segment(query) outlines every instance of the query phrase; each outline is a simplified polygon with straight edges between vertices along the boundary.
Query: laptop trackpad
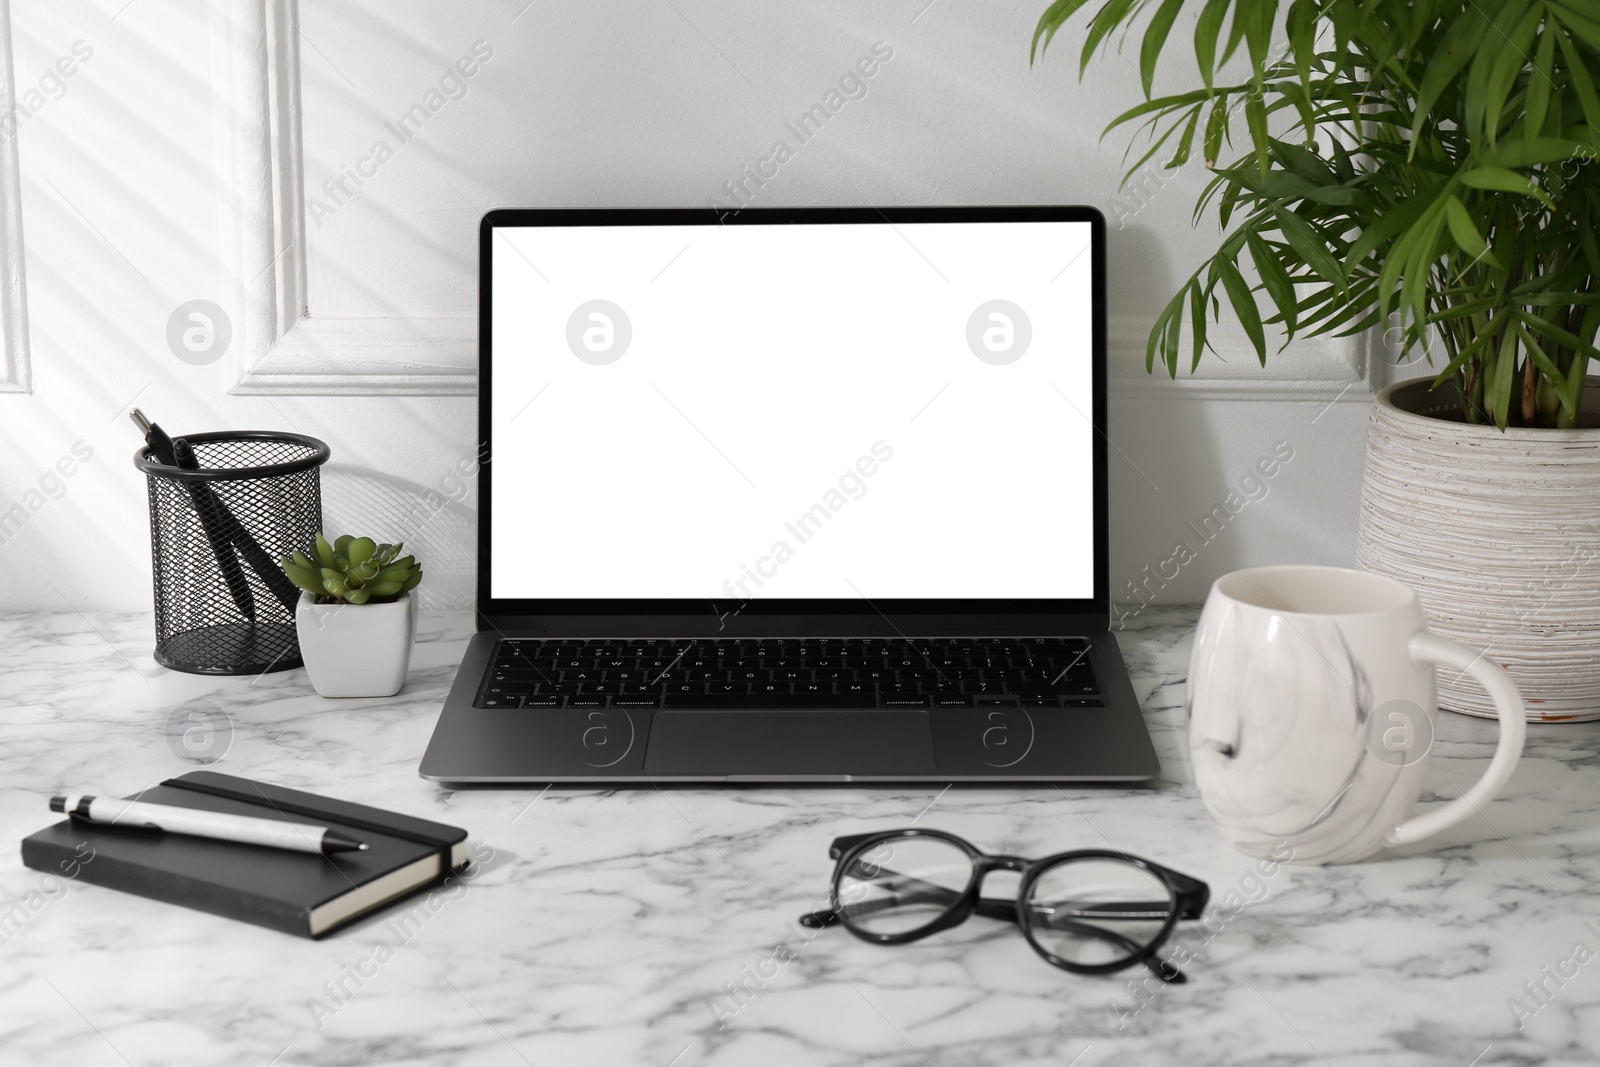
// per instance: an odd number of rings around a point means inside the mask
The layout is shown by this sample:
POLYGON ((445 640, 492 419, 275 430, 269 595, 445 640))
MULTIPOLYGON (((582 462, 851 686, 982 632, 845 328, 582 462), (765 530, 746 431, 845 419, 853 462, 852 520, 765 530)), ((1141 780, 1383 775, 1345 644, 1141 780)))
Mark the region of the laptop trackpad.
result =
POLYGON ((845 776, 881 777, 930 776, 935 772, 930 723, 926 712, 911 710, 766 710, 720 711, 670 710, 656 713, 651 726, 644 768, 646 774, 734 778, 757 776, 801 776, 836 780, 845 776))

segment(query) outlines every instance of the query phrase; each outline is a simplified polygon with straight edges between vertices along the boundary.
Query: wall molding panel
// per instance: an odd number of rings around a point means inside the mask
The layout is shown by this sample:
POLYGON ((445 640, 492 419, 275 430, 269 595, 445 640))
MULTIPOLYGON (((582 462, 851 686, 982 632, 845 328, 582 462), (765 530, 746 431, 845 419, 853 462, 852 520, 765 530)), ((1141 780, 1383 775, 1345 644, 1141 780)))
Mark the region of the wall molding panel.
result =
MULTIPOLYGON (((0 393, 32 393, 21 204, 21 188, 17 136, 14 132, 0 143, 0 393)), ((14 68, 9 0, 0 0, 0 75, 0 105, 5 115, 14 115, 16 106, 14 68)))
POLYGON ((476 392, 476 320, 472 318, 334 318, 317 316, 308 283, 301 107, 302 103, 297 2, 266 0, 220 0, 212 10, 213 79, 217 87, 218 169, 224 188, 222 230, 232 244, 225 250, 226 270, 242 320, 235 334, 233 393, 247 395, 462 395, 476 392))

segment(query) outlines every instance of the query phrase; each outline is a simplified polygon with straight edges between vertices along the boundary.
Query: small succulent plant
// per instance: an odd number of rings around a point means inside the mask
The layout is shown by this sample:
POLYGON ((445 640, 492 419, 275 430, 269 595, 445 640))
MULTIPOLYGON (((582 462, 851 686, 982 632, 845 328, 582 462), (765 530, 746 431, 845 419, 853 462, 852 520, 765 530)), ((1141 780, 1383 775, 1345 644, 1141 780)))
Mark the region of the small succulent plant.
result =
POLYGON ((413 555, 396 558, 404 544, 378 543, 367 537, 340 536, 331 545, 320 531, 307 552, 297 551, 279 561, 285 572, 296 586, 314 595, 320 603, 366 604, 391 602, 418 585, 423 573, 413 555))

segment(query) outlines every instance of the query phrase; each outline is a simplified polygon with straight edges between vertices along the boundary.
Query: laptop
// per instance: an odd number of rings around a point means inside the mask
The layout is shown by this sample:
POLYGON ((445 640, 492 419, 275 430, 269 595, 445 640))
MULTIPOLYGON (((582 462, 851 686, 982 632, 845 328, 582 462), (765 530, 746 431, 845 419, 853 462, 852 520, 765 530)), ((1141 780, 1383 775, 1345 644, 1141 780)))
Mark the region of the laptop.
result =
POLYGON ((477 626, 419 768, 424 779, 463 783, 634 782, 1150 781, 1160 767, 1109 623, 1104 217, 1090 207, 680 210, 495 210, 481 220, 477 626))

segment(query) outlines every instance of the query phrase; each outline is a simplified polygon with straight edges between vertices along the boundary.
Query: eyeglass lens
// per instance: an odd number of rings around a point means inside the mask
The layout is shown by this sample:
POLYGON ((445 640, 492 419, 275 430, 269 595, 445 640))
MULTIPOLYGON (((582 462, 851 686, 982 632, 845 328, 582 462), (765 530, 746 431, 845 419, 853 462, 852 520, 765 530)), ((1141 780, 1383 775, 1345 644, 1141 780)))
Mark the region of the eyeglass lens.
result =
POLYGON ((1023 907, 1023 917, 1036 944, 1066 962, 1089 966, 1119 963, 1144 952, 1161 934, 1173 910, 1172 893, 1163 880, 1150 871, 1131 863, 1101 857, 1065 861, 1044 871, 1032 885, 1023 907))
POLYGON ((959 899, 971 878, 972 864, 965 851, 941 839, 929 837, 906 837, 885 840, 872 846, 855 859, 838 879, 836 910, 843 921, 858 930, 871 935, 895 935, 913 932, 935 922, 959 899))

